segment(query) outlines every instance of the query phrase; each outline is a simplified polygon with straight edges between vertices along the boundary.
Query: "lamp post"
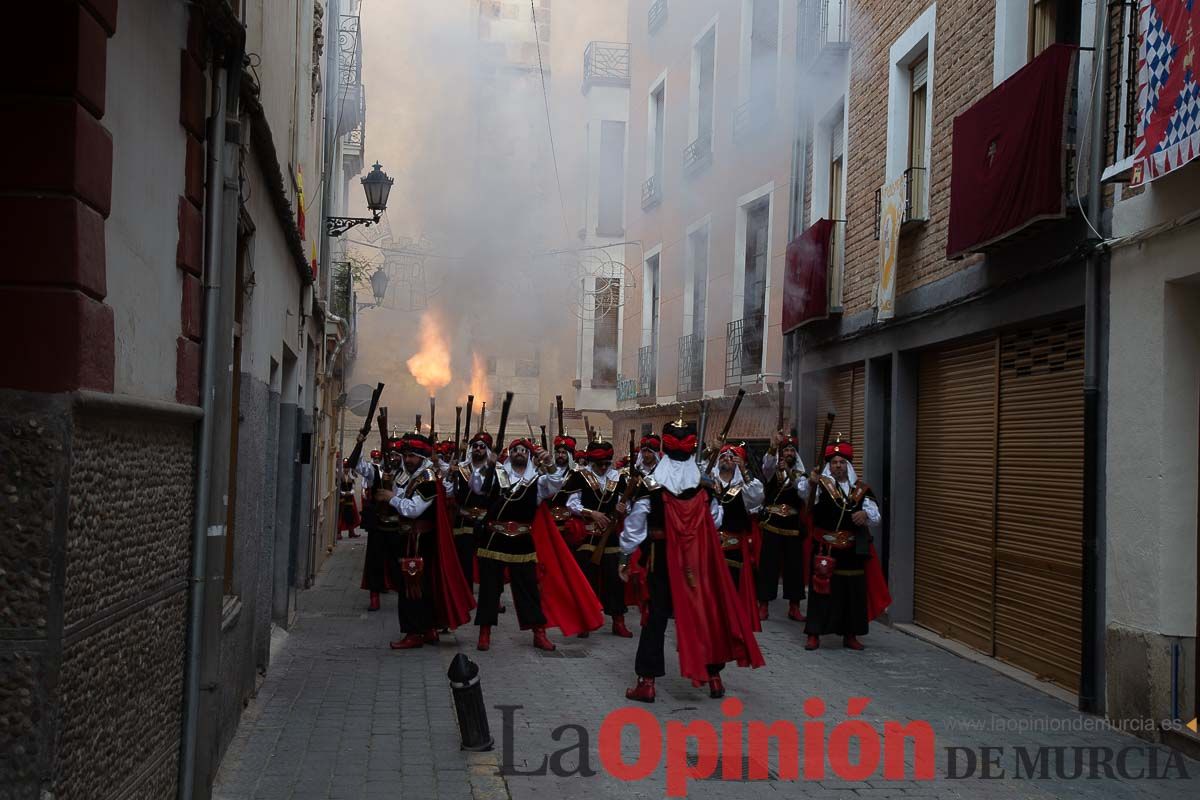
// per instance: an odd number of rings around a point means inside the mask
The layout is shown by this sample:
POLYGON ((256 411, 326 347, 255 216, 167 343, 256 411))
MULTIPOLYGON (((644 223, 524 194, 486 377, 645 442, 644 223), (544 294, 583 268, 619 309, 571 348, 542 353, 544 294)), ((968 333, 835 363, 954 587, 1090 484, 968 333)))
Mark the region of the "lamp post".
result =
POLYGON ((361 180, 366 196, 368 209, 372 212, 373 216, 369 218, 345 217, 326 217, 325 221, 328 235, 332 237, 339 237, 354 227, 360 225, 369 226, 379 222, 387 206, 388 199, 394 180, 382 171, 381 165, 377 162, 370 173, 361 180))
POLYGON ((381 306, 386 295, 387 288, 390 280, 388 274, 381 265, 370 277, 370 283, 375 302, 373 303, 364 303, 359 305, 359 310, 381 306))

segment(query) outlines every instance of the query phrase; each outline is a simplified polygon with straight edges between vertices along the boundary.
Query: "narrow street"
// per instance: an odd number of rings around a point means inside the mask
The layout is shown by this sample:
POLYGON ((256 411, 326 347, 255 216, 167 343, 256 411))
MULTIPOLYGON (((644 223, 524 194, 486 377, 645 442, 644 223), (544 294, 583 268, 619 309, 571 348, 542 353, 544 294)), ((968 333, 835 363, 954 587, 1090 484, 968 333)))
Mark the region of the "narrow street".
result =
MULTIPOLYGON (((387 650, 386 642, 395 636, 394 595, 379 614, 365 611, 366 595, 357 587, 366 539, 340 542, 311 591, 301 593, 299 617, 291 632, 276 642, 268 676, 247 709, 219 772, 214 795, 221 800, 304 800, 310 798, 537 798, 653 798, 666 796, 665 770, 661 767, 645 781, 625 782, 607 775, 596 753, 603 716, 623 705, 637 641, 613 638, 603 629, 585 640, 552 637, 560 647, 553 654, 534 651, 511 615, 503 617, 488 653, 474 651, 474 625, 442 638, 442 645, 403 653, 387 650), (462 753, 445 668, 460 648, 479 664, 496 750, 482 754, 462 753), (592 777, 498 776, 505 736, 500 706, 522 706, 513 713, 513 768, 530 772, 547 755, 577 743, 571 731, 555 742, 552 729, 570 723, 588 730, 592 777)), ((768 664, 758 671, 726 669, 728 694, 745 702, 744 721, 805 720, 803 701, 819 696, 829 709, 823 718, 830 730, 844 719, 849 697, 871 698, 863 719, 880 731, 885 721, 928 720, 936 733, 938 778, 931 781, 777 781, 778 763, 771 757, 771 780, 760 782, 709 780, 688 783, 689 795, 706 798, 790 795, 836 798, 1077 797, 1200 797, 1200 764, 1174 756, 1188 778, 1121 780, 1058 779, 1052 758, 1048 779, 1014 778, 1014 752, 1039 748, 1130 748, 1129 772, 1145 769, 1152 749, 1161 776, 1172 752, 1113 730, 1099 730, 1100 718, 1084 716, 1057 699, 916 638, 875 623, 864 653, 845 652, 833 638, 818 652, 805 652, 799 626, 784 619, 785 606, 777 601, 759 639, 768 664), (947 779, 946 748, 1002 747, 1003 779, 982 780, 980 766, 969 778, 947 779)), ((722 720, 720 705, 677 676, 659 680, 659 701, 647 708, 663 721, 722 720)), ((628 737, 623 748, 628 763, 637 755, 628 737)), ((568 771, 578 763, 574 752, 563 760, 568 771)))

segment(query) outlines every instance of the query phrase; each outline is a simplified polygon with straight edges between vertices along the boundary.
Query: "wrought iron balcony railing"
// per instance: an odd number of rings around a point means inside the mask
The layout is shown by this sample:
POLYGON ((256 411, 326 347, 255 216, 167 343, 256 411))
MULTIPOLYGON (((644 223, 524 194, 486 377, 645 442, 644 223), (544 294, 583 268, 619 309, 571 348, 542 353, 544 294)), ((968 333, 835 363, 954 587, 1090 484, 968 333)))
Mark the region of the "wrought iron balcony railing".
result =
POLYGON ((704 353, 705 342, 703 336, 694 333, 679 338, 678 383, 678 394, 697 394, 703 390, 704 353))
POLYGON ((665 21, 667 16, 667 0, 657 0, 648 8, 647 21, 647 30, 652 33, 658 29, 665 21))
MULTIPOLYGON (((904 209, 901 215, 901 226, 928 221, 927 169, 923 167, 910 167, 903 172, 905 197, 904 209)), ((882 215, 882 187, 875 192, 874 237, 877 241, 881 237, 882 215)))
POLYGON ((626 43, 591 41, 586 48, 584 55, 584 90, 594 85, 630 86, 630 45, 626 43))
POLYGON ((697 171, 711 161, 712 151, 712 140, 710 134, 703 134, 685 148, 684 153, 684 172, 689 173, 697 171))
POLYGON ((804 0, 804 5, 800 11, 802 20, 801 51, 803 60, 810 63, 829 57, 833 53, 844 52, 848 49, 849 41, 848 18, 847 12, 848 0, 804 0))
POLYGON ((656 397, 656 366, 655 349, 653 345, 639 348, 638 355, 638 378, 637 395, 638 399, 652 398, 656 397))
POLYGON ((764 316, 761 312, 727 324, 726 371, 726 386, 734 386, 759 379, 763 370, 762 362, 764 342, 764 316))
POLYGON ((662 198, 661 188, 657 176, 651 176, 642 184, 642 195, 641 206, 643 210, 648 209, 660 202, 662 198))
POLYGON ((745 102, 736 108, 733 121, 734 127, 733 133, 735 142, 743 143, 753 134, 760 132, 768 128, 772 120, 774 111, 773 104, 766 98, 756 97, 745 102))

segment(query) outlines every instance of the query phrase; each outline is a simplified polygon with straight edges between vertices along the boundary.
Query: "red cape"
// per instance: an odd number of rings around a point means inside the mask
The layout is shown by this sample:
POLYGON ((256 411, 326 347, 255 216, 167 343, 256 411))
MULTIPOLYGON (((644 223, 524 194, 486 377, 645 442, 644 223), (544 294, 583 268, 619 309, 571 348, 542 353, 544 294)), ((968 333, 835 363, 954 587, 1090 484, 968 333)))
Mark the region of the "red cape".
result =
POLYGON ((456 628, 470 621, 470 612, 476 605, 470 586, 463 574, 453 539, 453 529, 443 486, 440 479, 437 483, 436 509, 437 565, 431 576, 434 594, 434 619, 436 628, 456 628))
POLYGON ((586 539, 587 535, 586 529, 582 520, 578 517, 572 516, 566 523, 561 530, 565 541, 570 548, 575 549, 586 539))
POLYGON ((868 620, 874 620, 891 605, 892 599, 882 569, 881 563, 873 543, 871 543, 869 551, 869 558, 864 565, 864 573, 866 581, 868 620))
POLYGON ((571 550, 561 536, 548 507, 544 503, 539 505, 531 527, 539 567, 538 571, 542 608, 549 626, 559 628, 564 635, 569 637, 585 631, 597 630, 605 622, 601 604, 579 567, 571 550))
POLYGON ((750 521, 750 536, 741 538, 742 561, 743 565, 739 573, 738 595, 749 617, 752 630, 757 633, 762 631, 761 621, 758 612, 757 590, 755 578, 761 553, 762 535, 758 520, 751 516, 750 521))
POLYGON ((636 550, 630 555, 629 566, 629 579, 625 585, 625 604, 640 607, 649 599, 649 590, 646 580, 647 572, 640 562, 641 550, 636 550))
POLYGON ((353 512, 352 524, 347 524, 342 516, 341 507, 339 504, 338 527, 338 532, 353 530, 361 526, 361 516, 359 511, 357 501, 352 503, 353 512))
POLYGON ((719 535, 711 517, 707 492, 700 491, 689 500, 681 500, 667 492, 663 492, 669 573, 681 674, 698 686, 710 681, 706 665, 735 661, 739 666, 760 667, 765 663, 755 639, 749 616, 735 588, 720 547, 719 535), (689 573, 695 577, 695 585, 690 585, 687 579, 689 573))

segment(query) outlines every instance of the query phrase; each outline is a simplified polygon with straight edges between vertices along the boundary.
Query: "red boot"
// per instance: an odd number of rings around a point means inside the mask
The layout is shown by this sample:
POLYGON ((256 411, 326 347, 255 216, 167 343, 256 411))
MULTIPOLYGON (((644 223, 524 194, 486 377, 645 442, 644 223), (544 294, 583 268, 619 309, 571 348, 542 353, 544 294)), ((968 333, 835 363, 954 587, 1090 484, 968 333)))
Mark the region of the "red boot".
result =
POLYGON ((759 620, 764 621, 768 619, 769 615, 769 604, 765 602, 761 602, 758 604, 759 620))
POLYGON ((795 621, 802 622, 806 622, 807 620, 806 616, 801 613, 798 602, 790 602, 789 605, 788 618, 795 621))
POLYGON ((535 627, 533 630, 533 644, 535 648, 547 651, 553 651, 557 648, 548 638, 545 631, 545 627, 535 627))
POLYGON ((709 681, 710 695, 711 698, 716 699, 722 698, 725 694, 725 689, 722 681, 719 676, 712 676, 709 681))
POLYGON ((612 630, 613 635, 623 638, 632 638, 633 634, 627 627, 624 619, 624 615, 613 615, 612 630))
POLYGON ((865 646, 853 635, 843 637, 843 643, 845 648, 850 650, 861 651, 865 649, 865 646))
POLYGON ((627 689, 625 695, 627 699, 647 703, 653 703, 655 700, 655 678, 645 678, 639 676, 635 687, 627 689))
POLYGON ((820 646, 820 640, 818 636, 813 635, 809 635, 806 642, 805 649, 810 651, 817 650, 820 646))
POLYGON ((400 650, 413 649, 422 647, 425 642, 425 637, 421 634, 415 634, 409 633, 401 640, 390 642, 390 648, 394 650, 400 650))
POLYGON ((477 646, 477 650, 482 651, 487 651, 490 647, 490 632, 491 626, 487 625, 481 625, 479 635, 477 646))
POLYGON ((439 642, 439 634, 435 629, 431 629, 424 634, 423 639, 426 644, 437 645, 439 642))
POLYGON ((368 610, 371 611, 376 611, 380 610, 380 596, 378 592, 370 592, 370 600, 368 610))

